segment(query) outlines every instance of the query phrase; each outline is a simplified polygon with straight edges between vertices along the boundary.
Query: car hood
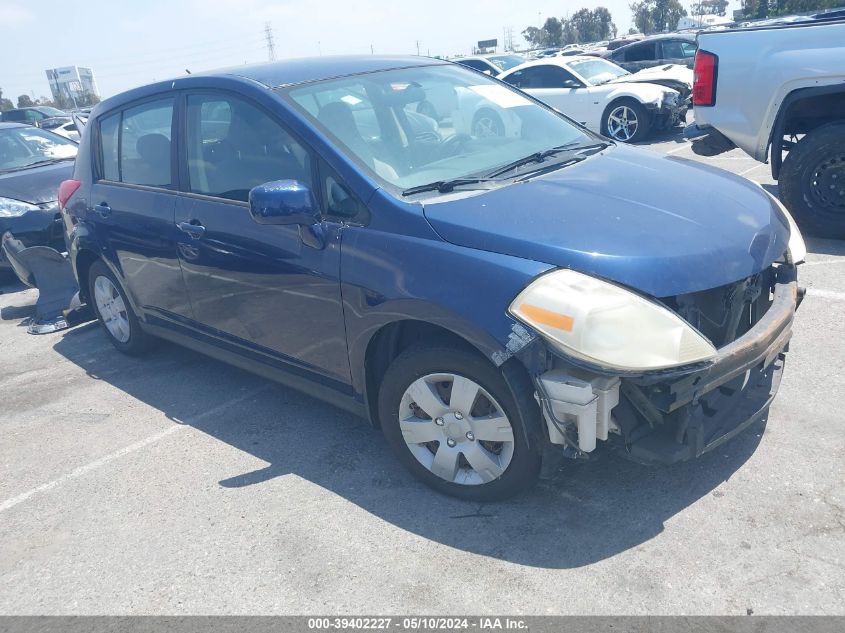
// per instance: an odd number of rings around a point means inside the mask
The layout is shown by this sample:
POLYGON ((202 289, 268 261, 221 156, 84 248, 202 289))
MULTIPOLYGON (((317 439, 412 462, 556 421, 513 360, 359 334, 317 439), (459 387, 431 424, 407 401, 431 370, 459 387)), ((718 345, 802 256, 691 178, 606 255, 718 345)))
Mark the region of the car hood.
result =
POLYGON ((692 70, 684 66, 672 64, 648 68, 623 76, 608 82, 613 84, 624 83, 654 83, 677 90, 683 94, 687 94, 692 91, 693 78, 694 74, 692 70))
POLYGON ((760 187, 729 173, 687 160, 625 146, 615 146, 578 163, 531 180, 485 191, 464 191, 426 201, 423 212, 434 230, 444 239, 458 245, 530 259, 606 278, 658 298, 708 289, 734 282, 763 270, 787 251, 789 226, 776 205, 760 187))
POLYGON ((63 181, 72 177, 74 161, 70 160, 59 163, 4 173, 0 173, 0 197, 6 197, 34 204, 40 204, 57 200, 58 185, 63 181))

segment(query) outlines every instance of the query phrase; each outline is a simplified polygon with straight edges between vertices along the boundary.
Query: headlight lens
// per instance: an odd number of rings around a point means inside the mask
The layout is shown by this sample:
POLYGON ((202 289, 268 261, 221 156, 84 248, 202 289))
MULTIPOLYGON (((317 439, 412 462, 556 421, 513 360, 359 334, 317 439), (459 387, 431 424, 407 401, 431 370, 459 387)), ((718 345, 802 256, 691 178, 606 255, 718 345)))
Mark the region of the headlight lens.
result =
POLYGON ((23 215, 27 212, 33 210, 37 210, 40 208, 35 205, 9 198, 0 197, 0 217, 18 217, 23 215))
POLYGON ((520 293, 510 306, 510 313, 515 317, 543 335, 548 342, 564 353, 603 367, 627 371, 659 369, 680 366, 712 359, 716 353, 714 346, 689 324, 668 309, 621 287, 572 270, 557 270, 536 279, 520 293))

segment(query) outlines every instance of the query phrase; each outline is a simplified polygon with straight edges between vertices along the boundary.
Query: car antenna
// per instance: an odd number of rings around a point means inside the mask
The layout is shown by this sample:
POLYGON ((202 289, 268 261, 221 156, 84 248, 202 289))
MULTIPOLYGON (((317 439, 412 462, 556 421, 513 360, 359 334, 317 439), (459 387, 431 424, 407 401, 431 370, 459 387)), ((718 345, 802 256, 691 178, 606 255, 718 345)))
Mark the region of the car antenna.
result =
POLYGON ((190 75, 191 73, 191 71, 190 70, 186 68, 185 70, 186 74, 190 75))

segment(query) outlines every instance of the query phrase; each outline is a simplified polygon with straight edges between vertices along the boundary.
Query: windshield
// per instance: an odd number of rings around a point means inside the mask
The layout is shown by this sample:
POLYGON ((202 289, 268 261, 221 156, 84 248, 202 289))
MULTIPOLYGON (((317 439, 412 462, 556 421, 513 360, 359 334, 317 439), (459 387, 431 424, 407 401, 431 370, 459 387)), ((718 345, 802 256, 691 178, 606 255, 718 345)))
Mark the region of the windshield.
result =
POLYGON ((607 82, 630 73, 617 65, 602 59, 576 61, 569 64, 570 68, 587 80, 591 85, 600 85, 607 82))
POLYGON ((0 128, 0 171, 5 171, 23 168, 38 163, 49 162, 74 158, 77 153, 77 144, 70 140, 58 135, 38 128, 26 126, 27 127, 0 128))
POLYGON ((57 116, 67 116, 65 112, 52 107, 46 106, 41 106, 37 109, 44 114, 52 117, 57 116))
POLYGON ((499 56, 492 56, 486 59, 503 71, 505 71, 515 67, 523 63, 525 63, 526 59, 518 55, 503 55, 499 56))
POLYGON ((339 150, 353 157, 375 176, 402 190, 432 182, 482 175, 528 155, 555 147, 595 144, 596 138, 555 112, 537 104, 519 92, 480 74, 457 65, 450 64, 383 71, 318 82, 304 86, 277 90, 289 94, 295 105, 310 117, 316 125, 336 139, 339 150))

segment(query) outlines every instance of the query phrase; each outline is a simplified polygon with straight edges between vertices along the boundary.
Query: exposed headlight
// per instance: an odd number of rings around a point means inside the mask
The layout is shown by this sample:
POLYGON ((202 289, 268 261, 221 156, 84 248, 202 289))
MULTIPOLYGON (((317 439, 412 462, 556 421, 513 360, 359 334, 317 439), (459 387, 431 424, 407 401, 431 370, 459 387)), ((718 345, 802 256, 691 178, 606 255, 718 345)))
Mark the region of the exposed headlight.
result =
POLYGON ((806 246, 799 228, 789 212, 777 197, 764 189, 763 190, 776 204, 787 221, 790 231, 788 245, 788 250, 790 263, 797 264, 803 262, 806 258, 807 251, 806 246))
POLYGON ((0 217, 18 217, 24 215, 26 212, 39 209, 38 206, 28 203, 9 198, 0 197, 0 217))
POLYGON ((663 98, 663 104, 667 106, 673 107, 678 104, 678 100, 679 94, 676 92, 667 92, 663 98))
POLYGON ((680 366, 708 360, 715 356, 717 350, 705 337, 669 309, 621 287, 572 270, 557 270, 537 278, 516 297, 509 309, 512 315, 538 332, 552 345, 563 353, 603 367, 624 370, 652 370, 680 366))

